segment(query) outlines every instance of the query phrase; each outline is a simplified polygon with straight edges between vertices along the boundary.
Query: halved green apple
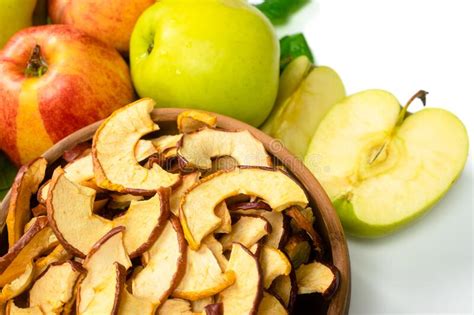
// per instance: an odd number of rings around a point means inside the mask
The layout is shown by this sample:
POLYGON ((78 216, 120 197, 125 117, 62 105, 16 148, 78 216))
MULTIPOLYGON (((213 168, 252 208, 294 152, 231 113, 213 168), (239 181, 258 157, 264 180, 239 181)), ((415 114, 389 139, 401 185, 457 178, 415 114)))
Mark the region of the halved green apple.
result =
MULTIPOLYGON (((384 235, 396 230, 410 221, 422 215, 444 195, 462 171, 468 155, 468 138, 466 130, 461 121, 448 111, 434 108, 425 109, 406 117, 406 109, 413 97, 403 110, 396 98, 390 93, 379 90, 369 90, 352 95, 334 106, 321 123, 314 136, 304 162, 321 183, 333 202, 347 232, 360 237, 372 237, 384 235)), ((426 92, 421 91, 416 95, 423 99, 426 92)))

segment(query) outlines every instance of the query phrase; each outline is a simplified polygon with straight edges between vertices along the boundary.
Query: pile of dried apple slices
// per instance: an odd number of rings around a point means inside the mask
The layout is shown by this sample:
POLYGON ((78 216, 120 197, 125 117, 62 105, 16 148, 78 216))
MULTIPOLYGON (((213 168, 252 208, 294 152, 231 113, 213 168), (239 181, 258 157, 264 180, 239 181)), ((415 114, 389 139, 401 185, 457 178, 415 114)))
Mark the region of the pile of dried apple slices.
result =
POLYGON ((46 159, 40 158, 21 168, 13 186, 6 220, 9 250, 0 260, 0 313, 13 314, 204 314, 262 314, 291 314, 298 294, 320 294, 329 300, 337 289, 340 273, 325 258, 323 242, 314 227, 314 217, 304 190, 280 165, 274 166, 262 143, 246 131, 228 131, 217 128, 217 118, 209 114, 193 111, 182 112, 177 119, 178 134, 161 135, 157 124, 149 117, 155 103, 149 99, 142 99, 117 111, 104 121, 95 134, 92 143, 83 143, 64 153, 62 160, 48 168, 46 159))

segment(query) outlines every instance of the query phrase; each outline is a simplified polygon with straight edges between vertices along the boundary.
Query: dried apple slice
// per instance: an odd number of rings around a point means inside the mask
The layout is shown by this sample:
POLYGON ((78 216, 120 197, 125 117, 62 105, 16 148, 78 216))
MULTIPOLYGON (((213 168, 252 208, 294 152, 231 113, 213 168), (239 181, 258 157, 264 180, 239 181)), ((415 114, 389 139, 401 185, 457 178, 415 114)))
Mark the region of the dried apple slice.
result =
POLYGON ((131 262, 126 252, 124 245, 124 227, 118 227, 113 229, 102 237, 93 247, 83 262, 83 266, 87 271, 87 275, 81 283, 77 295, 76 310, 77 314, 116 314, 118 309, 119 301, 120 296, 124 287, 126 270, 131 266, 131 262))
POLYGON ((173 297, 186 299, 187 300, 193 301, 212 296, 220 292, 234 283, 236 276, 233 271, 227 271, 223 272, 216 258, 211 250, 204 244, 203 244, 197 252, 188 248, 187 253, 186 269, 184 275, 184 276, 178 286, 172 294, 173 297))
MULTIPOLYGON (((265 245, 271 246, 277 248, 281 248, 286 241, 287 237, 289 233, 288 221, 284 215, 280 212, 278 212, 263 210, 251 209, 249 208, 244 210, 235 210, 231 212, 234 213, 246 215, 254 215, 261 216, 269 222, 271 226, 271 232, 266 236, 264 241, 265 245)), ((238 207, 233 209, 239 209, 238 207)))
POLYGON ((221 243, 215 239, 214 235, 211 234, 204 239, 203 242, 212 252, 216 258, 222 270, 226 270, 227 268, 228 261, 226 257, 224 256, 223 251, 223 247, 221 243))
POLYGON ((262 301, 261 301, 259 306, 257 315, 287 315, 289 314, 287 310, 280 300, 273 295, 267 292, 264 292, 262 301))
POLYGON ((246 248, 242 244, 234 243, 231 254, 227 270, 233 271, 236 275, 236 282, 218 295, 218 302, 222 302, 226 315, 236 315, 257 314, 258 308, 263 295, 263 281, 260 267, 257 258, 246 248))
POLYGON ((152 141, 148 140, 139 140, 136 144, 135 149, 134 151, 136 160, 139 162, 146 160, 149 157, 158 152, 152 141))
POLYGON ((135 155, 135 146, 142 136, 159 129, 158 125, 151 120, 149 113, 153 110, 154 104, 153 100, 146 98, 135 102, 124 107, 116 111, 104 121, 94 135, 92 152, 95 176, 98 186, 110 190, 122 192, 139 192, 149 194, 153 194, 160 187, 170 187, 176 184, 179 180, 179 175, 167 172, 155 163, 151 169, 146 169, 139 164, 135 155))
POLYGON ((243 165, 269 167, 272 166, 271 160, 262 143, 253 136, 250 132, 246 130, 235 132, 204 128, 195 132, 183 135, 178 148, 178 153, 187 166, 194 167, 201 169, 208 169, 212 168, 212 158, 222 156, 230 156, 236 160, 239 165, 243 165))
POLYGON ((129 293, 125 287, 120 297, 120 302, 118 310, 118 315, 123 315, 136 314, 139 310, 139 314, 144 315, 155 315, 155 305, 149 301, 142 299, 138 298, 130 293, 129 293))
POLYGON ((291 271, 292 267, 290 262, 284 253, 277 249, 269 246, 264 246, 261 250, 259 260, 262 271, 263 277, 263 285, 265 289, 268 289, 271 285, 274 279, 282 275, 289 275, 291 271))
POLYGON ((38 306, 26 308, 20 308, 15 305, 14 300, 10 300, 7 305, 6 308, 5 314, 8 315, 44 315, 44 314, 38 306))
POLYGON ((148 251, 144 253, 146 263, 143 269, 136 274, 132 281, 132 292, 136 297, 146 299, 158 305, 164 302, 179 283, 184 275, 186 268, 186 253, 187 245, 185 241, 181 227, 177 218, 172 216, 159 237, 148 251))
POLYGON ((226 205, 225 201, 222 201, 215 209, 215 213, 221 220, 221 226, 214 231, 216 233, 225 233, 223 234, 230 233, 232 230, 232 219, 230 215, 229 210, 226 205))
POLYGON ((285 214, 294 219, 296 224, 308 234, 312 241, 317 257, 318 258, 322 258, 324 254, 324 247, 322 239, 316 231, 311 223, 302 213, 297 207, 292 207, 285 211, 285 214))
POLYGON ((296 277, 298 288, 298 294, 303 294, 320 293, 324 297, 328 299, 334 294, 338 287, 339 283, 339 272, 336 267, 318 262, 314 262, 305 265, 301 265, 296 271, 296 277))
POLYGON ((282 275, 275 279, 272 284, 271 290, 275 295, 279 297, 288 310, 291 312, 292 309, 297 297, 298 291, 296 280, 295 272, 292 270, 288 276, 282 275))
POLYGON ((86 272, 82 266, 76 262, 70 261, 63 262, 65 263, 50 266, 43 275, 38 278, 32 287, 29 294, 29 306, 39 306, 42 311, 46 314, 61 314, 66 303, 75 298, 74 293, 74 289, 78 278, 86 272))
POLYGON ((128 254, 132 257, 138 256, 149 248, 157 238, 168 216, 168 199, 166 190, 159 190, 155 196, 148 200, 140 201, 133 201, 125 214, 112 220, 105 219, 93 213, 93 203, 96 190, 76 184, 67 179, 63 172, 57 170, 53 175, 50 192, 47 203, 48 217, 50 224, 61 243, 67 250, 79 257, 84 257, 102 236, 116 226, 122 226, 126 227, 124 242, 128 254))
POLYGON ((178 299, 176 298, 174 299, 169 299, 164 302, 160 307, 157 312, 157 315, 195 315, 192 311, 190 302, 182 299, 178 299))
POLYGON ((45 217, 38 217, 34 224, 27 231, 4 256, 0 257, 0 287, 2 287, 15 279, 22 274, 23 274, 28 264, 34 259, 58 244, 58 242, 52 230, 48 225, 48 219, 45 217))
POLYGON ((164 152, 169 149, 174 148, 176 148, 178 144, 182 137, 182 134, 178 134, 176 135, 165 135, 151 140, 151 141, 159 153, 160 152, 164 152))
POLYGON ((183 176, 180 185, 174 189, 171 195, 170 200, 170 209, 173 214, 177 216, 179 215, 179 207, 182 199, 184 195, 187 191, 190 188, 199 180, 200 174, 199 172, 195 172, 183 176))
POLYGON ((202 111, 192 110, 187 110, 189 111, 184 111, 179 114, 177 118, 177 126, 179 131, 185 133, 192 132, 207 126, 208 127, 215 128, 217 125, 217 117, 211 114, 202 111))
POLYGON ((297 268, 301 265, 307 263, 310 257, 311 251, 311 246, 308 240, 306 235, 301 233, 295 234, 290 237, 284 247, 284 250, 287 255, 292 263, 293 268, 297 268))
POLYGON ((32 262, 28 263, 24 272, 20 276, 4 286, 3 287, 0 292, 0 310, 8 300, 12 299, 21 294, 30 286, 34 279, 34 266, 32 262))
POLYGON ((65 261, 72 258, 71 254, 65 250, 63 246, 59 244, 46 256, 40 258, 35 261, 35 267, 36 275, 39 276, 51 265, 60 261, 65 261))
POLYGON ((30 199, 32 195, 36 193, 41 182, 43 181, 47 164, 47 160, 43 158, 38 158, 20 168, 20 169, 14 181, 11 191, 11 197, 9 202, 8 211, 6 222, 8 234, 8 242, 10 249, 18 241, 23 234, 25 224, 29 221, 31 216, 30 205, 30 199))
POLYGON ((271 226, 269 222, 265 219, 263 217, 250 215, 240 215, 237 222, 232 225, 231 233, 223 236, 220 240, 222 244, 224 251, 232 248, 232 244, 235 242, 241 243, 245 247, 249 248, 259 241, 262 238, 270 233, 271 233, 271 226))
POLYGON ((230 171, 221 171, 205 178, 191 188, 183 198, 180 207, 180 219, 186 239, 191 248, 195 249, 199 248, 202 239, 211 233, 221 225, 222 220, 214 214, 214 210, 216 206, 227 198, 243 193, 248 195, 257 196, 267 202, 274 211, 281 211, 292 205, 306 206, 308 200, 302 188, 286 174, 278 170, 267 168, 240 167, 230 171))

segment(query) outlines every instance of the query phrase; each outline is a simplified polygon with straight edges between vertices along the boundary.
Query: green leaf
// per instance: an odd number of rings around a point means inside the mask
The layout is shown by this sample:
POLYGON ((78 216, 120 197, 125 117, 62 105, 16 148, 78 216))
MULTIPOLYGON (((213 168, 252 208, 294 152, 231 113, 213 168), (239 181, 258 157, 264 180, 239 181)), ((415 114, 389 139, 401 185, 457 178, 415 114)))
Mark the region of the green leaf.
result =
POLYGON ((310 61, 314 64, 314 59, 310 48, 307 43, 306 39, 302 33, 296 33, 298 34, 290 35, 286 36, 280 39, 280 69, 281 71, 294 59, 302 55, 307 56, 310 61))
POLYGON ((16 175, 17 171, 16 167, 10 162, 4 154, 0 152, 0 201, 2 200, 5 195, 8 191, 16 175))
POLYGON ((291 15, 302 7, 311 0, 266 0, 262 3, 255 6, 267 16, 274 25, 278 25, 285 24, 291 15))

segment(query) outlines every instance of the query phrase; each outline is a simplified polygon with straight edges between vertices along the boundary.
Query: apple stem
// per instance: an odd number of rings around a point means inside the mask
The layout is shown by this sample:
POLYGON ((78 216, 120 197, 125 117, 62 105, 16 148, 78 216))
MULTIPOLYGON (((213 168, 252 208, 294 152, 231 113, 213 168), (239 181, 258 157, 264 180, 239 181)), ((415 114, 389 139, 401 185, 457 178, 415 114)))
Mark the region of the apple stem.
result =
POLYGON ((411 97, 403 108, 399 115, 396 126, 400 126, 403 122, 404 120, 409 106, 414 100, 418 98, 419 99, 422 101, 423 106, 426 106, 426 97, 429 92, 422 90, 420 90, 417 92, 411 97))
POLYGON ((25 75, 28 77, 40 77, 47 72, 48 68, 48 66, 46 62, 42 56, 41 55, 41 49, 40 47, 37 43, 34 48, 28 61, 27 66, 25 70, 25 75))

